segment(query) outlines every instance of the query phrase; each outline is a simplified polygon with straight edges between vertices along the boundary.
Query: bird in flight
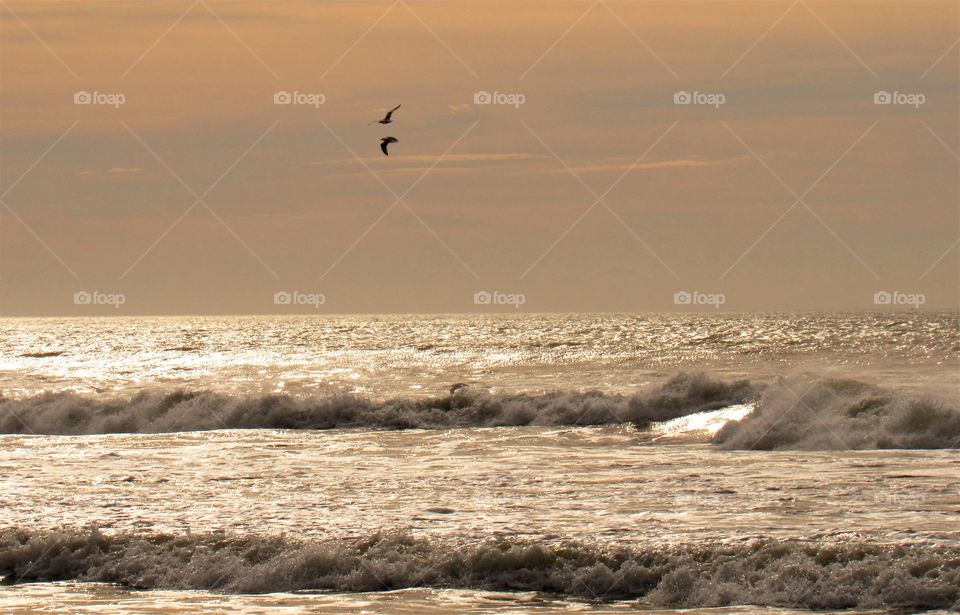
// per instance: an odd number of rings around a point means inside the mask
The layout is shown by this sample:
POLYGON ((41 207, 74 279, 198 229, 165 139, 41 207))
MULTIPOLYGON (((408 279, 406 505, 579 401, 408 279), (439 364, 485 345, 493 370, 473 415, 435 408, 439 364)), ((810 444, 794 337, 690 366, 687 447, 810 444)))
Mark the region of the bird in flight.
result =
POLYGON ((392 115, 396 110, 400 108, 401 105, 397 105, 397 106, 387 112, 385 116, 381 119, 376 121, 376 123, 384 124, 388 124, 392 123, 392 115))
POLYGON ((385 156, 389 156, 388 149, 389 144, 398 142, 398 140, 391 136, 387 137, 383 138, 382 137, 380 147, 385 156))

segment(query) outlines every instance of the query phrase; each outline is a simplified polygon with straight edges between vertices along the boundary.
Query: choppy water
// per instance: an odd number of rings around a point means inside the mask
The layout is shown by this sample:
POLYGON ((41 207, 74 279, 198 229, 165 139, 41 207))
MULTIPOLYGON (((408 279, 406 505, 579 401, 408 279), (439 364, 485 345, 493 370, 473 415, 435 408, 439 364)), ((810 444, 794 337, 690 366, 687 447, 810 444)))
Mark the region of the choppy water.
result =
POLYGON ((704 368, 714 372, 766 377, 803 367, 818 372, 849 372, 890 385, 913 387, 957 385, 957 379, 944 383, 939 376, 958 367, 960 332, 957 314, 869 313, 828 315, 605 315, 298 317, 55 319, 0 319, 0 385, 7 394, 21 395, 50 390, 117 392, 168 387, 211 388, 233 393, 314 393, 345 389, 379 397, 421 395, 443 391, 454 382, 471 381, 504 391, 598 388, 608 392, 628 392, 681 368, 704 368))
POLYGON ((259 612, 269 607, 422 612, 602 611, 756 604, 785 608, 958 608, 960 604, 960 337, 956 314, 777 316, 592 316, 0 320, 0 511, 0 573, 12 580, 68 581, 0 587, 0 610, 29 609, 42 603, 77 611, 117 601, 130 611, 208 609, 259 612), (678 371, 706 373, 701 377, 676 377, 678 371), (450 394, 456 381, 470 384, 450 394))

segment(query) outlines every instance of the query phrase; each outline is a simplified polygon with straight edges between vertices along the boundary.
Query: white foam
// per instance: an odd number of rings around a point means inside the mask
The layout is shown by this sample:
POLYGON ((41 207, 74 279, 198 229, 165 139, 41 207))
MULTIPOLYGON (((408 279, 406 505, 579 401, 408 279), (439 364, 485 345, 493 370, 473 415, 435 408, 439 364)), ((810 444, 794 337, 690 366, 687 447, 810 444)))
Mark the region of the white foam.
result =
POLYGON ((739 404, 715 410, 702 412, 684 416, 651 425, 650 432, 656 439, 706 439, 713 436, 726 424, 730 421, 738 421, 750 414, 755 408, 755 404, 739 404))

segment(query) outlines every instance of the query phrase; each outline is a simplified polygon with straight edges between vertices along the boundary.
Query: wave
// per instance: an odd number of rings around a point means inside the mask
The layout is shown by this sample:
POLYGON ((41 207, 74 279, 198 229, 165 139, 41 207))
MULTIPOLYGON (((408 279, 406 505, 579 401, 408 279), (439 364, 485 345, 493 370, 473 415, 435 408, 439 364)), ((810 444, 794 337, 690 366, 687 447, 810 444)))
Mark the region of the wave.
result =
POLYGON ((917 543, 892 545, 864 542, 850 543, 762 540, 734 543, 696 543, 673 546, 594 547, 578 543, 547 543, 526 539, 467 544, 446 543, 403 534, 381 533, 362 538, 304 542, 277 536, 187 535, 105 535, 96 530, 31 531, 13 527, 0 533, 0 572, 7 583, 68 580, 114 583, 141 589, 210 590, 231 593, 259 593, 316 590, 357 592, 419 587, 552 592, 594 600, 639 599, 656 606, 683 607, 754 605, 818 609, 872 608, 897 609, 955 609, 960 607, 960 546, 917 543))
POLYGON ((63 356, 67 351, 35 351, 33 352, 28 352, 18 355, 23 358, 49 358, 63 356))
POLYGON ((741 420, 728 422, 714 435, 713 442, 726 449, 759 450, 794 449, 805 450, 885 449, 936 449, 960 447, 960 411, 955 404, 940 399, 919 397, 882 389, 876 386, 849 379, 814 380, 807 376, 790 380, 782 379, 775 385, 766 387, 754 411, 741 420))
POLYGON ((501 394, 458 382, 445 397, 379 401, 353 394, 306 397, 283 395, 239 396, 207 391, 146 391, 126 399, 61 392, 20 399, 0 399, 0 433, 66 435, 179 432, 224 429, 282 429, 315 430, 336 428, 423 429, 540 425, 545 426, 581 426, 632 423, 646 440, 656 442, 694 440, 712 442, 722 449, 753 450, 939 449, 960 447, 960 410, 957 402, 882 389, 873 385, 849 379, 817 380, 805 376, 762 385, 745 380, 721 381, 704 374, 683 373, 629 396, 593 391, 555 391, 539 394, 501 394), (722 408, 732 411, 711 416, 704 413, 722 408), (681 438, 669 437, 685 424, 681 438), (668 422, 690 416, 681 426, 668 422), (754 409, 750 412, 734 412, 746 405, 754 409), (726 423, 717 429, 716 420, 726 423))
POLYGON ((658 443, 695 443, 705 441, 714 435, 728 422, 742 419, 753 411, 754 407, 751 403, 726 407, 718 410, 700 412, 653 424, 643 431, 643 435, 658 443))
POLYGON ((71 435, 114 433, 151 433, 224 429, 327 429, 339 427, 359 427, 395 429, 543 425, 594 425, 631 422, 641 426, 686 415, 744 403, 756 397, 759 391, 747 381, 722 382, 703 375, 681 373, 666 382, 628 396, 591 391, 583 392, 555 391, 537 395, 494 393, 471 386, 454 385, 446 397, 425 399, 400 399, 381 402, 350 394, 315 397, 294 397, 286 395, 232 396, 209 391, 142 392, 129 399, 104 398, 66 392, 45 394, 23 399, 0 399, 0 433, 71 435))

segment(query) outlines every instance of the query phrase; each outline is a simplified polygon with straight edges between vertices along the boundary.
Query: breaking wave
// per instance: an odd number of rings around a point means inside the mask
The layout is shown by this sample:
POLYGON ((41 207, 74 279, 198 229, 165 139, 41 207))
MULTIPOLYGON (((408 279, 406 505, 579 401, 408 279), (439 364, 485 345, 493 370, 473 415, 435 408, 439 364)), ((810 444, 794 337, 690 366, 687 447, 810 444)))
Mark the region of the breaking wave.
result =
POLYGON ((757 396, 758 390, 746 381, 724 383, 700 374, 680 374, 666 382, 630 396, 607 394, 598 391, 576 392, 557 391, 541 394, 498 394, 468 386, 454 386, 447 397, 427 399, 402 399, 380 402, 350 394, 304 398, 281 395, 249 397, 231 396, 208 391, 145 392, 128 399, 108 399, 71 393, 50 393, 23 399, 0 399, 0 433, 75 435, 111 433, 149 433, 227 429, 326 429, 340 427, 359 427, 395 429, 543 425, 593 425, 631 422, 641 425, 746 402, 757 396))
POLYGON ((670 441, 659 432, 666 422, 688 416, 690 424, 730 419, 723 427, 689 431, 684 435, 728 449, 751 450, 939 449, 960 447, 960 408, 956 401, 918 397, 849 379, 817 380, 802 377, 761 386, 745 380, 726 382, 701 374, 682 374, 628 396, 594 391, 556 391, 539 394, 497 393, 471 386, 455 385, 448 396, 380 401, 352 394, 306 397, 284 395, 238 396, 208 391, 147 391, 128 398, 109 398, 65 392, 49 393, 23 399, 0 399, 0 433, 65 435, 184 432, 223 429, 304 429, 361 428, 388 429, 523 426, 597 425, 631 423, 653 441, 670 441), (721 415, 692 416, 721 408, 732 411, 721 415), (746 403, 755 408, 751 413, 732 413, 746 403))
POLYGON ((812 450, 853 449, 932 449, 960 447, 960 411, 955 403, 931 398, 921 398, 883 389, 869 384, 849 379, 815 380, 800 378, 792 381, 782 380, 776 385, 767 387, 753 412, 741 420, 729 422, 717 432, 713 441, 722 448, 767 450, 786 449, 812 450))
POLYGON ((691 607, 758 605, 815 609, 873 608, 896 609, 947 609, 960 607, 960 549, 957 545, 849 543, 757 540, 748 542, 599 548, 577 543, 544 543, 525 539, 469 544, 452 544, 399 534, 376 534, 362 539, 303 542, 280 537, 232 536, 227 534, 138 536, 74 530, 38 532, 15 528, 0 532, 0 571, 6 582, 61 581, 107 582, 140 589, 211 590, 232 593, 257 593, 320 590, 357 592, 425 586, 491 590, 554 592, 593 600, 639 599, 656 606, 691 607))

